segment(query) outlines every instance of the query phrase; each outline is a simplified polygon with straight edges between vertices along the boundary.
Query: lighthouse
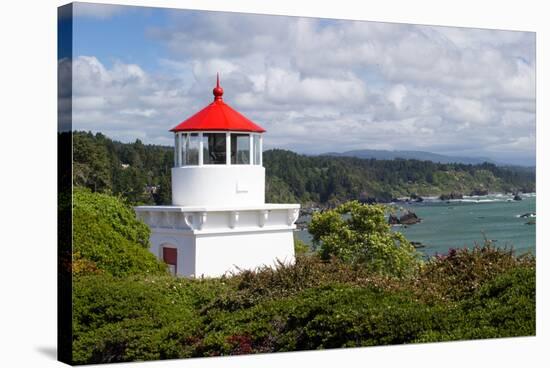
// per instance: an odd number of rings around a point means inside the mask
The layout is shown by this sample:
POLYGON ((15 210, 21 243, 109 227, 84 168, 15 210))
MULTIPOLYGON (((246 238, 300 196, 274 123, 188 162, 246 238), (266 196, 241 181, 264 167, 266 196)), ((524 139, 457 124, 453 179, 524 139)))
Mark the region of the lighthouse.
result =
POLYGON ((150 251, 167 264, 174 275, 193 277, 218 277, 227 273, 254 269, 264 266, 274 267, 278 262, 294 263, 293 233, 299 213, 300 204, 265 204, 265 170, 262 159, 262 152, 264 129, 229 106, 223 99, 224 92, 218 77, 213 91, 214 99, 209 105, 171 129, 174 136, 174 166, 171 170, 172 182, 172 204, 168 206, 139 206, 135 208, 136 214, 151 228, 150 251))

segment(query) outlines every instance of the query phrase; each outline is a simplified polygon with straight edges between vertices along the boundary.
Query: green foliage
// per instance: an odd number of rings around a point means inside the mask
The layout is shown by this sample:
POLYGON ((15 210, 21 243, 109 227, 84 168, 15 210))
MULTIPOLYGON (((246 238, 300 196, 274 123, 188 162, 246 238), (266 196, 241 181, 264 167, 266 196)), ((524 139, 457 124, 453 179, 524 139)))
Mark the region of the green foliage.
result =
POLYGON ((453 322, 447 330, 437 330, 425 331, 417 342, 432 342, 456 340, 524 336, 534 335, 536 331, 536 280, 534 268, 521 266, 510 269, 481 285, 471 296, 460 301, 452 311, 453 322))
POLYGON ((505 249, 494 247, 490 241, 486 241, 482 246, 477 245, 470 249, 466 248, 458 249, 451 248, 447 255, 437 255, 424 264, 421 273, 416 281, 418 285, 416 287, 424 293, 443 299, 458 301, 470 296, 482 285, 498 275, 520 267, 535 270, 535 260, 533 256, 528 254, 516 257, 511 249, 505 249))
POLYGON ((121 194, 133 204, 170 204, 171 200, 170 170, 173 165, 173 148, 153 145, 145 145, 137 139, 134 143, 125 144, 113 141, 100 133, 95 134, 83 132, 73 132, 73 185, 81 187, 86 187, 95 192, 121 194))
POLYGON ((225 355, 244 350, 248 352, 284 351, 407 343, 421 336, 424 331, 437 327, 445 317, 444 307, 419 304, 405 292, 391 293, 371 287, 364 287, 335 283, 330 283, 319 287, 307 289, 290 297, 265 301, 250 308, 233 311, 210 309, 205 312, 207 324, 204 337, 198 347, 201 355, 225 355), (246 339, 235 339, 236 335, 246 339))
MULTIPOLYGON (((146 225, 137 219, 132 209, 121 199, 106 194, 94 193, 82 188, 75 188, 73 195, 73 250, 77 256, 76 260, 84 259, 92 263, 83 268, 93 267, 116 276, 122 276, 139 273, 161 274, 166 272, 164 266, 148 251, 150 231, 146 225)), ((82 268, 76 268, 76 271, 81 272, 82 268)))
POLYGON ((320 247, 321 257, 326 260, 331 257, 335 257, 347 263, 358 263, 363 264, 370 270, 376 273, 401 277, 409 276, 415 273, 420 263, 420 256, 402 234, 397 232, 392 232, 384 216, 385 212, 385 207, 381 205, 362 204, 357 201, 352 201, 343 204, 334 209, 314 214, 308 229, 312 235, 314 244, 320 247))
MULTIPOLYGON (((264 152, 264 163, 268 180, 276 178, 287 184, 287 197, 293 196, 302 203, 314 202, 334 206, 346 201, 356 199, 363 200, 376 199, 383 202, 402 196, 408 196, 414 193, 421 196, 436 195, 453 192, 470 193, 473 189, 484 188, 493 192, 519 191, 528 192, 535 191, 535 173, 522 168, 500 167, 487 163, 477 165, 455 164, 441 164, 428 161, 396 159, 392 160, 361 159, 352 157, 310 156, 301 155, 285 150, 276 149, 264 152)), ((282 186, 278 186, 279 192, 286 189, 282 186)))
POLYGON ((269 174, 266 178, 266 188, 265 186, 266 194, 266 201, 269 203, 293 203, 297 201, 297 199, 293 193, 291 189, 287 183, 281 179, 275 176, 269 176, 269 174))
POLYGON ((283 306, 285 325, 282 329, 277 348, 284 351, 329 348, 351 347, 408 343, 414 340, 425 331, 440 327, 445 319, 443 306, 430 306, 416 302, 406 292, 397 292, 391 293, 367 287, 359 287, 337 284, 332 284, 315 289, 308 290, 297 297, 284 303, 276 303, 283 306))
POLYGON ((222 286, 219 282, 179 279, 168 276, 151 276, 136 278, 115 278, 109 275, 81 277, 75 280, 73 296, 73 335, 74 363, 81 364, 123 362, 138 360, 164 359, 188 357, 192 355, 192 344, 199 332, 200 322, 196 309, 214 297, 222 286))
POLYGON ((295 237, 294 240, 294 250, 296 255, 303 255, 309 252, 310 250, 309 246, 306 243, 299 239, 295 237))
POLYGON ((85 186, 95 191, 102 191, 110 188, 112 180, 112 173, 110 169, 109 154, 107 147, 103 142, 105 136, 98 134, 95 139, 91 134, 75 134, 73 137, 73 183, 77 186, 85 186))
MULTIPOLYGON (((324 261, 314 256, 298 257, 294 265, 280 264, 275 270, 267 267, 254 271, 245 271, 232 277, 215 279, 181 279, 168 276, 135 276, 128 278, 115 278, 105 274, 76 278, 74 285, 74 363, 93 363, 237 354, 424 342, 496 337, 533 335, 535 331, 535 273, 533 265, 523 259, 514 264, 502 261, 509 255, 501 253, 492 256, 464 257, 461 262, 476 267, 485 262, 489 270, 493 261, 501 265, 479 278, 484 280, 458 299, 427 297, 425 289, 440 291, 433 286, 439 281, 422 271, 416 280, 391 278, 372 273, 365 268, 335 259, 324 261)), ((455 263, 450 258, 443 258, 438 263, 455 263)), ((436 272, 450 269, 452 265, 440 266, 436 272)))

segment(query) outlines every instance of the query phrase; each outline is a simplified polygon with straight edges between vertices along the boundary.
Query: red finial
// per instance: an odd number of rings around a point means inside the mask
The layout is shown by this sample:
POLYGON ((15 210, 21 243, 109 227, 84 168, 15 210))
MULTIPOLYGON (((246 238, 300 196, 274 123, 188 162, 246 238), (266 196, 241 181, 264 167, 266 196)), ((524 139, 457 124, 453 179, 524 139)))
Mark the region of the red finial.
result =
POLYGON ((217 73, 217 79, 216 86, 213 90, 213 93, 215 97, 214 99, 215 101, 220 100, 222 100, 223 90, 224 89, 220 87, 219 80, 219 73, 217 73))

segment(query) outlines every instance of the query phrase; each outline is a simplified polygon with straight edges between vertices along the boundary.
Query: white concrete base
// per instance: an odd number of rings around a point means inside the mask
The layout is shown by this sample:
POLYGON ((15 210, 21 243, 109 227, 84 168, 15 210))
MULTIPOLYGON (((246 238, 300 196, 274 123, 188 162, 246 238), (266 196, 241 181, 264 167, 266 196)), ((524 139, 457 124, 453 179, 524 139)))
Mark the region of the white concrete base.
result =
POLYGON ((237 273, 243 270, 252 270, 262 266, 275 267, 278 260, 289 265, 294 262, 293 230, 286 229, 284 230, 266 230, 262 231, 224 234, 207 234, 199 235, 170 233, 166 232, 154 232, 151 237, 151 252, 162 260, 162 247, 177 248, 177 275, 189 277, 219 277, 225 274, 237 273))
POLYGON ((176 274, 180 276, 195 277, 217 277, 242 270, 251 270, 264 266, 274 267, 280 261, 287 264, 294 262, 294 248, 293 233, 300 206, 296 204, 264 204, 256 206, 242 206, 233 208, 160 206, 141 206, 135 208, 137 215, 151 227, 151 250, 159 259, 163 259, 163 247, 175 248, 177 252, 176 274))

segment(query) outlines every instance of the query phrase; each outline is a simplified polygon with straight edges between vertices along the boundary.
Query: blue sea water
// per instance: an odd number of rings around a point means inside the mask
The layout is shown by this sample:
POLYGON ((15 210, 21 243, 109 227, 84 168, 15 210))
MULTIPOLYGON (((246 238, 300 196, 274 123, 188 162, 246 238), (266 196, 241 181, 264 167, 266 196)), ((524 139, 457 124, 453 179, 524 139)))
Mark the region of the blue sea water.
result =
MULTIPOLYGON (((535 255, 536 225, 526 224, 531 221, 535 221, 534 217, 521 218, 522 214, 536 213, 536 198, 534 194, 524 194, 522 201, 513 201, 511 195, 498 194, 489 196, 471 197, 466 197, 462 200, 442 201, 431 197, 421 203, 393 204, 400 210, 410 210, 414 212, 422 219, 421 223, 408 226, 393 226, 392 230, 402 232, 408 240, 422 243, 425 247, 418 250, 426 255, 445 254, 451 248, 473 247, 476 243, 482 245, 485 238, 492 241, 498 247, 513 247, 517 254, 530 252, 535 255)), ((311 245, 311 235, 306 231, 296 231, 295 236, 311 245)))

